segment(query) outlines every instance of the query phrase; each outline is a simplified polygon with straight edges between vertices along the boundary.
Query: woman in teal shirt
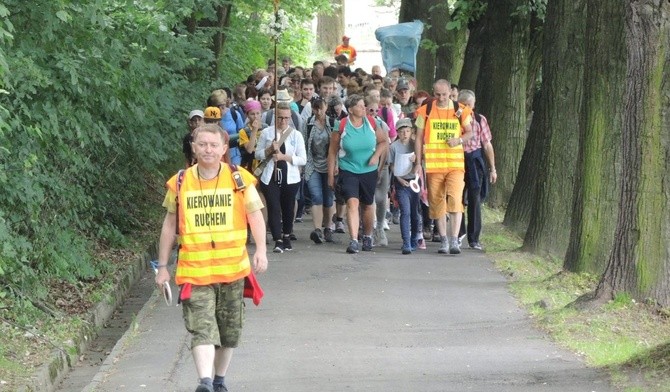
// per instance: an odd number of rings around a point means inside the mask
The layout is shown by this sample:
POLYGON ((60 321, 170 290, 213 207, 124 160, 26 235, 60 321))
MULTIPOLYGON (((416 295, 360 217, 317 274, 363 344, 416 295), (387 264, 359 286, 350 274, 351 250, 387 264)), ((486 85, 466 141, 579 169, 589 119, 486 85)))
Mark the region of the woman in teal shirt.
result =
POLYGON ((328 160, 328 183, 331 188, 337 187, 342 196, 346 200, 348 225, 351 238, 349 245, 346 249, 347 253, 357 253, 360 248, 358 241, 358 232, 360 220, 359 206, 362 212, 363 226, 362 250, 367 251, 372 250, 372 237, 374 214, 373 208, 375 189, 379 172, 383 166, 380 162, 380 157, 384 156, 388 148, 388 139, 383 130, 373 118, 366 116, 366 108, 362 97, 354 94, 348 97, 345 103, 349 116, 340 121, 346 122, 338 126, 339 132, 332 132, 328 160), (337 182, 334 180, 337 173, 337 182))

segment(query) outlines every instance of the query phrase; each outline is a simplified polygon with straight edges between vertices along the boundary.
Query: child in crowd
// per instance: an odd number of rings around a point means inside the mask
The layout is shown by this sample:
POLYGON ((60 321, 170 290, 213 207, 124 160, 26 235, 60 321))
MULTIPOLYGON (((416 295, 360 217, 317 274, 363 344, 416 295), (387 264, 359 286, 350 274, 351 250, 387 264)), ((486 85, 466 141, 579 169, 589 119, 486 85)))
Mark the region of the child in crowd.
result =
POLYGON ((415 179, 414 171, 412 170, 415 157, 406 155, 414 153, 414 145, 411 141, 413 127, 411 119, 407 118, 402 118, 396 124, 396 129, 398 133, 398 139, 390 145, 388 161, 390 163, 393 174, 393 182, 395 189, 395 194, 398 201, 400 212, 400 225, 403 244, 401 250, 403 255, 411 254, 417 247, 417 239, 421 230, 418 211, 419 193, 412 189, 410 185, 410 181, 415 179), (401 161, 409 159, 409 163, 401 161))

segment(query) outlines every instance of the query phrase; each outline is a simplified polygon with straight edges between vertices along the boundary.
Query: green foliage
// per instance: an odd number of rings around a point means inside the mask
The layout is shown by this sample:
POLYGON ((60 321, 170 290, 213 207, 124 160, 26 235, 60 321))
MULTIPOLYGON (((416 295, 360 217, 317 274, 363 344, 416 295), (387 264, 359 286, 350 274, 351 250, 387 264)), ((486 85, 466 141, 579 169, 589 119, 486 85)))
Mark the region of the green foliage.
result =
POLYGON ((446 26, 448 30, 459 30, 467 27, 470 22, 477 20, 484 15, 487 7, 487 3, 480 0, 456 0, 453 5, 452 17, 450 22, 448 22, 446 26))
MULTIPOLYGON (((126 235, 141 225, 147 202, 156 203, 151 178, 164 178, 180 163, 180 141, 185 129, 185 113, 194 108, 201 108, 212 87, 229 86, 244 79, 256 68, 264 66, 274 51, 270 40, 260 32, 259 26, 273 13, 273 1, 235 1, 229 24, 223 29, 227 42, 219 59, 222 72, 215 78, 211 76, 211 65, 217 60, 212 50, 212 39, 217 30, 213 23, 191 31, 186 24, 190 19, 213 21, 218 6, 230 4, 228 0, 195 0, 114 2, 97 0, 67 1, 37 1, 7 0, 0 4, 0 283, 0 297, 30 295, 30 300, 43 300, 46 295, 43 282, 53 279, 94 279, 105 272, 104 263, 97 262, 91 255, 95 243, 102 242, 112 246, 123 246, 127 241, 126 235)), ((310 46, 308 23, 315 11, 331 7, 327 0, 305 0, 281 3, 291 22, 279 45, 279 53, 291 55, 297 63, 307 58, 310 46)))
POLYGON ((547 0, 527 0, 526 4, 520 5, 517 9, 511 16, 515 16, 526 17, 534 14, 539 20, 544 20, 546 15, 547 0))

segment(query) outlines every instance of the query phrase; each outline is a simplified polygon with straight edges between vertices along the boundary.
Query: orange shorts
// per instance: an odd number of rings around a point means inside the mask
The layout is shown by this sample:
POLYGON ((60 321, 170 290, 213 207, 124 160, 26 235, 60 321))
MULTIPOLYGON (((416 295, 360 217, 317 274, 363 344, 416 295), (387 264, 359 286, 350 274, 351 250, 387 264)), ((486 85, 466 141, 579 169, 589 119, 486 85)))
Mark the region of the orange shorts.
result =
POLYGON ((458 170, 453 170, 446 173, 427 173, 427 184, 429 207, 429 214, 431 219, 437 219, 443 216, 447 213, 463 212, 462 198, 464 189, 464 171, 458 170))

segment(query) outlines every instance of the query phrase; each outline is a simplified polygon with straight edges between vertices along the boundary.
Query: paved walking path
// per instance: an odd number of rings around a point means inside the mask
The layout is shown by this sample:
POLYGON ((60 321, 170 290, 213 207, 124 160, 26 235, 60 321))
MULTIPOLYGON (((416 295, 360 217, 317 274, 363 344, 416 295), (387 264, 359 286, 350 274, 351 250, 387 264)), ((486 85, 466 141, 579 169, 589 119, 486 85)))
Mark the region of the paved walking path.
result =
MULTIPOLYGON (((459 256, 437 255, 437 244, 428 243, 428 249, 406 256, 400 254, 399 226, 393 225, 389 234, 390 246, 351 256, 345 253, 346 237, 340 234, 341 244, 316 245, 308 240, 311 222, 296 223, 297 240, 291 253, 269 254, 269 271, 259 277, 266 294, 260 307, 247 303, 246 322, 242 343, 235 353, 226 381, 229 391, 310 391, 408 391, 417 392, 440 391, 612 391, 604 373, 586 367, 578 357, 554 345, 546 335, 533 328, 526 313, 519 308, 507 290, 507 282, 482 252, 466 250, 459 256)), ((189 337, 183 326, 180 307, 168 307, 155 294, 137 316, 136 325, 124 335, 85 391, 194 391, 197 375, 188 349, 189 337)))

